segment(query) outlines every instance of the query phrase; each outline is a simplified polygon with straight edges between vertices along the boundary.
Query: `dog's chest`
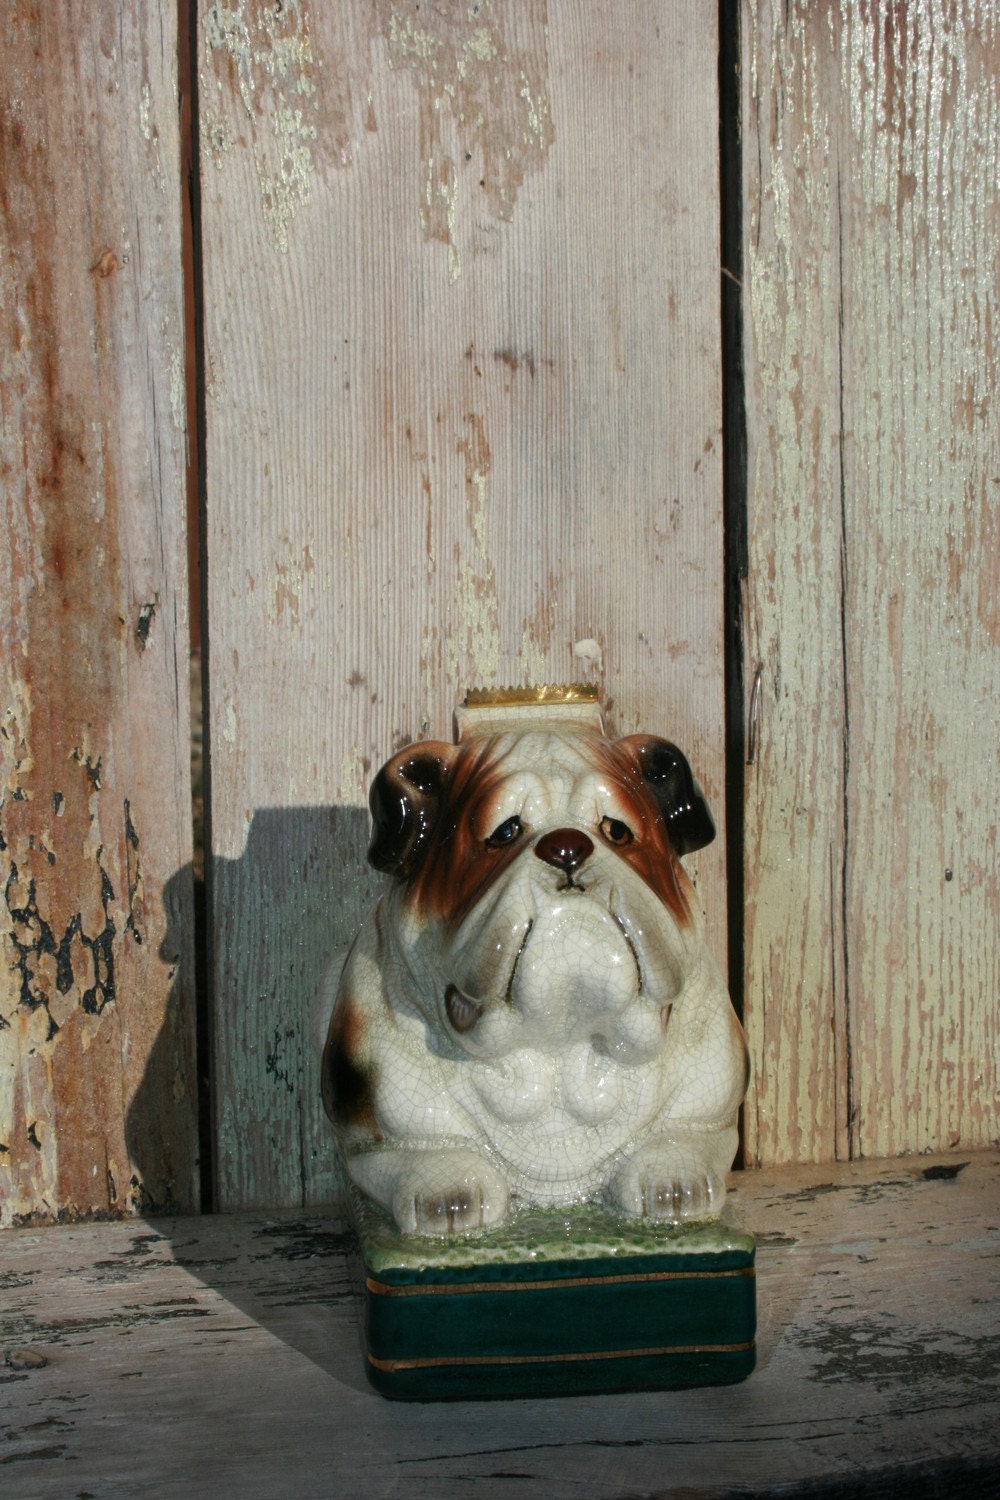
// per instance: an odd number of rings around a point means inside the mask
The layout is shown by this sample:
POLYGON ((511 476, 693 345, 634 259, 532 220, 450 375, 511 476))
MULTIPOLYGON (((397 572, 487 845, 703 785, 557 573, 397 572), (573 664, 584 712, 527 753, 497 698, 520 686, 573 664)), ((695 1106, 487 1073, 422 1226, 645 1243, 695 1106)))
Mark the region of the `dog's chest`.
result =
POLYGON ((498 1125, 521 1131, 526 1127, 543 1126, 549 1134, 561 1127, 570 1130, 580 1126, 595 1126, 630 1115, 636 1095, 636 1068, 625 1068, 584 1040, 556 1054, 529 1047, 519 1049, 497 1063, 474 1063, 466 1075, 479 1107, 476 1111, 495 1130, 498 1125))
POLYGON ((598 1191, 610 1161, 642 1134, 660 1104, 657 1068, 622 1066, 582 1041, 559 1055, 527 1048, 509 1054, 501 1064, 478 1063, 463 1069, 459 1091, 481 1141, 502 1160, 515 1188, 534 1201, 557 1203, 598 1191))

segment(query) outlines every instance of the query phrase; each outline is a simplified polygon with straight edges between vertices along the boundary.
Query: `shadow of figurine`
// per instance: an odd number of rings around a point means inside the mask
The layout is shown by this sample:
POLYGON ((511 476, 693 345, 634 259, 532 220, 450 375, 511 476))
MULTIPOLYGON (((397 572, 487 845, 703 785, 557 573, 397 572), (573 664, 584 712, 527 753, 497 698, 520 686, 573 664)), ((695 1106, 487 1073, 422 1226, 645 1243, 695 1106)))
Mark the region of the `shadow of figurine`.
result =
POLYGON ((319 1078, 321 1041, 314 1033, 314 1014, 322 980, 336 954, 349 946, 374 898, 380 879, 367 865, 368 813, 362 808, 325 806, 259 810, 253 817, 244 849, 238 859, 215 858, 209 861, 207 900, 195 900, 195 923, 188 918, 190 866, 176 873, 163 889, 167 928, 159 954, 174 974, 166 1015, 128 1114, 127 1135, 137 1172, 142 1212, 154 1214, 188 1211, 199 1204, 183 1177, 190 1167, 157 1122, 189 1104, 187 1072, 197 1043, 202 1208, 288 1208, 327 1202, 337 1196, 336 1151, 323 1110, 319 1078), (197 974, 198 1007, 190 1002, 197 974))
POLYGON ((161 1025, 148 1055, 143 1075, 128 1108, 125 1125, 127 1146, 132 1168, 129 1197, 142 1215, 150 1216, 197 1212, 201 1202, 201 1152, 198 1125, 198 1105, 200 1064, 196 994, 196 945, 197 905, 193 898, 192 866, 186 865, 168 880, 163 890, 165 930, 157 955, 169 971, 170 987, 161 1025))
POLYGON ((370 825, 367 808, 315 806, 258 810, 252 818, 244 847, 238 859, 214 858, 208 868, 209 994, 212 1065, 213 1205, 221 1211, 299 1207, 333 1201, 339 1194, 335 1148, 323 1108, 320 1083, 321 1039, 315 1035, 315 1014, 321 987, 332 960, 351 944, 382 882, 365 860, 370 825))
POLYGON ((171 1242, 173 1258, 247 1315, 351 1385, 359 1382, 356 1322, 347 1275, 348 1238, 334 1207, 341 1194, 336 1148, 319 1087, 322 1038, 316 1031, 316 1010, 322 983, 333 959, 350 945, 382 881, 366 862, 370 819, 365 808, 322 806, 256 811, 239 858, 209 860, 207 892, 195 882, 194 921, 190 920, 192 867, 179 870, 163 888, 166 929, 159 955, 173 975, 165 1016, 127 1115, 126 1134, 135 1172, 133 1189, 142 1217, 171 1242), (238 1232, 228 1212, 246 1210, 238 1232))

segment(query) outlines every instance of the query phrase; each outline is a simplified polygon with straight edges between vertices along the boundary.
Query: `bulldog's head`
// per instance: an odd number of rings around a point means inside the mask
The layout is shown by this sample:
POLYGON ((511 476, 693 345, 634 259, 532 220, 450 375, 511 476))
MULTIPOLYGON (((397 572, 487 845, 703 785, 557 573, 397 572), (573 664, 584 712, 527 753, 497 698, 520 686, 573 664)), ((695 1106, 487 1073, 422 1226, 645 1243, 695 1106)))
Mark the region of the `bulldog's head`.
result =
POLYGON ((394 942, 410 993, 446 1054, 499 1060, 520 1050, 563 1055, 577 1044, 628 1065, 650 1059, 662 1049, 671 1010, 701 952, 697 911, 680 857, 706 846, 716 833, 708 807, 684 755, 669 741, 639 734, 614 742, 576 725, 568 734, 542 724, 533 730, 475 736, 456 745, 434 742, 410 746, 384 765, 370 791, 373 831, 368 857, 375 867, 396 877, 394 942))

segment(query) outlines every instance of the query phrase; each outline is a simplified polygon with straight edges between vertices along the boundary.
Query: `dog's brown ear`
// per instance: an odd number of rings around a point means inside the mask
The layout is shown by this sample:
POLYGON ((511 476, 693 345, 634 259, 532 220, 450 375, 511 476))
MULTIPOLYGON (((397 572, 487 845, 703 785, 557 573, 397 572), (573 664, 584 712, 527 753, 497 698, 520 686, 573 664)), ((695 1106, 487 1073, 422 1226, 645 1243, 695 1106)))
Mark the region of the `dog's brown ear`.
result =
POLYGON ((618 742, 618 746, 635 759, 643 779, 653 796, 663 816, 672 848, 679 857, 706 847, 715 837, 716 829, 709 807, 684 755, 672 742, 652 736, 632 735, 618 742))
POLYGON ((456 747, 442 742, 425 742, 407 747, 383 766, 372 784, 369 800, 373 823, 368 852, 369 861, 378 870, 405 880, 415 872, 440 812, 456 747))

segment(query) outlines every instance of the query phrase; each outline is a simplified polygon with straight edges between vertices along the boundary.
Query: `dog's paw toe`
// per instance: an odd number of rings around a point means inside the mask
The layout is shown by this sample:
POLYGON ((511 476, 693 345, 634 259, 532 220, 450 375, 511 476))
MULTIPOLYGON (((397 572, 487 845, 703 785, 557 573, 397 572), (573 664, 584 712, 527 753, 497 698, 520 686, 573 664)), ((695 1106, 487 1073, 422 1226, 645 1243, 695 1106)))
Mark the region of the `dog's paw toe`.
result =
POLYGON ((443 1150, 425 1155, 419 1170, 407 1175, 398 1184, 392 1200, 392 1212, 399 1227, 406 1232, 439 1236, 470 1232, 498 1224, 506 1217, 509 1201, 509 1190, 504 1180, 486 1159, 471 1151, 443 1150))
POLYGON ((666 1144, 638 1152, 619 1167, 608 1185, 607 1196, 612 1205, 629 1217, 654 1219, 674 1223, 716 1218, 721 1211, 725 1196, 725 1180, 708 1168, 689 1150, 676 1151, 666 1144))

